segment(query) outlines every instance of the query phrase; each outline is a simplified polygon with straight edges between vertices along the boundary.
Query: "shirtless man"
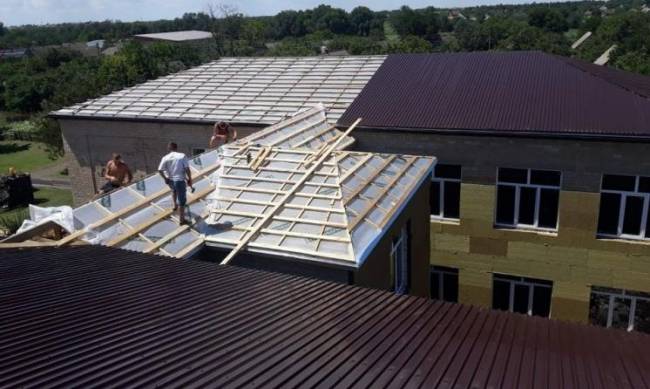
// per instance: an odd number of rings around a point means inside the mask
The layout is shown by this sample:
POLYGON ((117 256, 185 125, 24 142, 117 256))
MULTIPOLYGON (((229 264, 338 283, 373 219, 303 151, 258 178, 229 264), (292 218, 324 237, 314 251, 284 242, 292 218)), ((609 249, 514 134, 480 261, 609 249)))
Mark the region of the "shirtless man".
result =
POLYGON ((209 145, 210 148, 216 148, 227 143, 230 139, 230 141, 237 141, 237 131, 231 126, 225 122, 221 121, 216 123, 213 130, 213 134, 210 140, 209 145))
POLYGON ((109 192, 122 186, 127 185, 132 181, 133 177, 129 168, 122 160, 120 155, 116 153, 113 153, 112 158, 107 164, 104 173, 104 177, 107 181, 101 188, 99 194, 104 194, 109 192))

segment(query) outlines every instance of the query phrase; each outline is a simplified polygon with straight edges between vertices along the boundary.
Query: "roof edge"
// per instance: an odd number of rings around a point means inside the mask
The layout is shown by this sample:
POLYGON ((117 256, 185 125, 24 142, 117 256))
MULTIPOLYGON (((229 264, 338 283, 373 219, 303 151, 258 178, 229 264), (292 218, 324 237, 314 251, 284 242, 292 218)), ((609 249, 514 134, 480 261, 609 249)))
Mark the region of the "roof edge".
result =
MULTIPOLYGON (((168 119, 154 118, 124 117, 102 116, 58 114, 56 112, 52 112, 47 115, 48 118, 59 120, 79 120, 102 121, 138 122, 139 123, 160 123, 183 124, 192 124, 211 125, 222 119, 207 120, 199 119, 178 119, 173 118, 168 119)), ((276 123, 245 122, 229 121, 229 123, 242 126, 258 127, 263 128, 267 127, 276 123)))
MULTIPOLYGON (((365 126, 357 126, 356 130, 376 130, 426 133, 430 133, 446 135, 460 135, 483 136, 508 137, 534 138, 572 140, 599 141, 616 141, 623 142, 638 141, 646 143, 650 143, 650 134, 646 135, 628 135, 606 134, 574 133, 543 131, 530 130, 526 131, 516 130, 517 131, 492 129, 488 130, 470 129, 437 129, 421 128, 399 127, 365 126)), ((336 126, 341 129, 347 129, 350 125, 337 122, 336 126)))

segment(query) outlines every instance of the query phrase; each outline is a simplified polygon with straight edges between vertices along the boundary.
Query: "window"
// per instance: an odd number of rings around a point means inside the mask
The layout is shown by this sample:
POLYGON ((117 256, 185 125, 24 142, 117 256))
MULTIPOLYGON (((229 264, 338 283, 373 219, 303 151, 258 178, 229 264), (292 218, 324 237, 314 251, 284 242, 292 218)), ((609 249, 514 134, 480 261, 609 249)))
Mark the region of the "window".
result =
POLYGON ((650 177, 625 176, 621 175, 603 175, 601 191, 601 196, 598 227, 598 234, 607 237, 617 237, 631 239, 645 239, 650 238, 650 219, 649 215, 650 209, 649 205, 650 193, 650 177))
POLYGON ((458 302, 458 269, 439 266, 433 266, 431 269, 431 296, 433 299, 442 300, 450 302, 458 302))
POLYGON ((201 154, 203 154, 205 152, 205 148, 192 148, 191 151, 191 155, 194 156, 201 154))
POLYGON ((455 165, 437 164, 434 173, 432 180, 430 194, 430 201, 431 215, 432 219, 459 219, 460 196, 461 174, 461 165, 455 165))
POLYGON ((618 289, 614 289, 601 287, 592 287, 590 302, 590 306, 589 319, 592 324, 608 327, 619 328, 629 331, 635 330, 642 332, 650 333, 650 293, 636 292, 618 289))
POLYGON ((546 230, 556 230, 557 226, 561 175, 559 171, 524 169, 498 168, 497 191, 496 222, 497 226, 532 228, 546 230))
POLYGON ((550 281, 529 278, 495 274, 493 280, 493 309, 503 310, 538 316, 549 317, 550 313, 552 286, 552 282, 550 281))
POLYGON ((409 287, 409 277, 408 242, 408 227, 405 225, 400 231, 399 235, 393 239, 391 250, 391 260, 394 272, 393 271, 394 277, 393 284, 395 293, 400 294, 407 294, 409 287))

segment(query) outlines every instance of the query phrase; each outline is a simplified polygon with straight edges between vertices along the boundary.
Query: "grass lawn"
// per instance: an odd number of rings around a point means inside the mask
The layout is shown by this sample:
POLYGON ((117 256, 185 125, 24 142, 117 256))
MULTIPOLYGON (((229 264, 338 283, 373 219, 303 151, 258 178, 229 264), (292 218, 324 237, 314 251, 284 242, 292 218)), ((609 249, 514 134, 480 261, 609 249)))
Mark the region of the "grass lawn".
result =
MULTIPOLYGON (((67 205, 72 205, 72 195, 70 190, 54 188, 49 188, 41 187, 34 190, 35 205, 43 207, 67 205)), ((15 223, 21 224, 23 220, 29 216, 27 206, 4 211, 5 210, 0 210, 0 219, 10 220, 15 223), (16 220, 15 218, 20 218, 20 220, 16 220)))
POLYGON ((49 158, 44 146, 40 143, 27 141, 0 141, 0 175, 6 175, 10 167, 15 167, 18 172, 30 172, 56 162, 49 158))

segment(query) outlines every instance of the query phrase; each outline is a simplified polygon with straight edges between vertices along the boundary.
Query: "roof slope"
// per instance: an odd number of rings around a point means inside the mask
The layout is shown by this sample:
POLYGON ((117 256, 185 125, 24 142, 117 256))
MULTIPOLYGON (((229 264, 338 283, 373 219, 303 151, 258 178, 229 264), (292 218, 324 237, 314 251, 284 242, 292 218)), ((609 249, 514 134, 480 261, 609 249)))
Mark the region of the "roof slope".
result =
MULTIPOLYGON (((195 192, 188 193, 188 216, 191 221, 189 226, 178 227, 178 219, 173 212, 170 190, 157 173, 108 194, 72 210, 72 222, 77 230, 57 243, 80 239, 88 243, 118 247, 136 251, 184 258, 192 255, 206 243, 230 249, 252 234, 251 230, 259 226, 262 230, 255 235, 247 250, 337 264, 348 268, 360 266, 385 231, 383 227, 391 224, 432 170, 436 158, 413 156, 365 153, 342 151, 355 141, 350 137, 344 138, 327 160, 288 198, 293 186, 305 176, 316 155, 344 135, 328 122, 323 105, 317 106, 246 137, 233 144, 192 157, 190 163, 195 192), (276 203, 283 203, 278 213, 262 225, 265 216, 270 215, 276 203), (259 167, 253 168, 253 162, 259 157, 264 159, 259 167)), ((30 229, 8 239, 14 243, 33 237, 30 229)), ((38 232, 39 223, 31 228, 38 232)))
POLYGON ((536 52, 476 52, 470 53, 420 54, 391 54, 338 122, 346 126, 359 116, 364 118, 363 127, 435 130, 462 130, 494 133, 617 136, 650 137, 650 99, 646 98, 650 89, 650 78, 600 67, 572 59, 536 52))
POLYGON ((181 261, 107 248, 91 246, 3 252, 0 267, 3 279, 0 290, 3 299, 0 321, 10 325, 0 332, 0 386, 59 387, 135 386, 196 387, 202 384, 212 387, 386 387, 565 388, 648 388, 650 381, 650 336, 481 309, 316 280, 193 261, 181 261))
POLYGON ((160 78, 92 100, 53 112, 51 116, 69 118, 100 118, 181 121, 207 123, 223 120, 235 123, 260 124, 273 124, 298 110, 322 102, 327 107, 330 120, 336 121, 361 90, 383 61, 385 56, 346 56, 324 57, 259 57, 225 58, 160 78))

